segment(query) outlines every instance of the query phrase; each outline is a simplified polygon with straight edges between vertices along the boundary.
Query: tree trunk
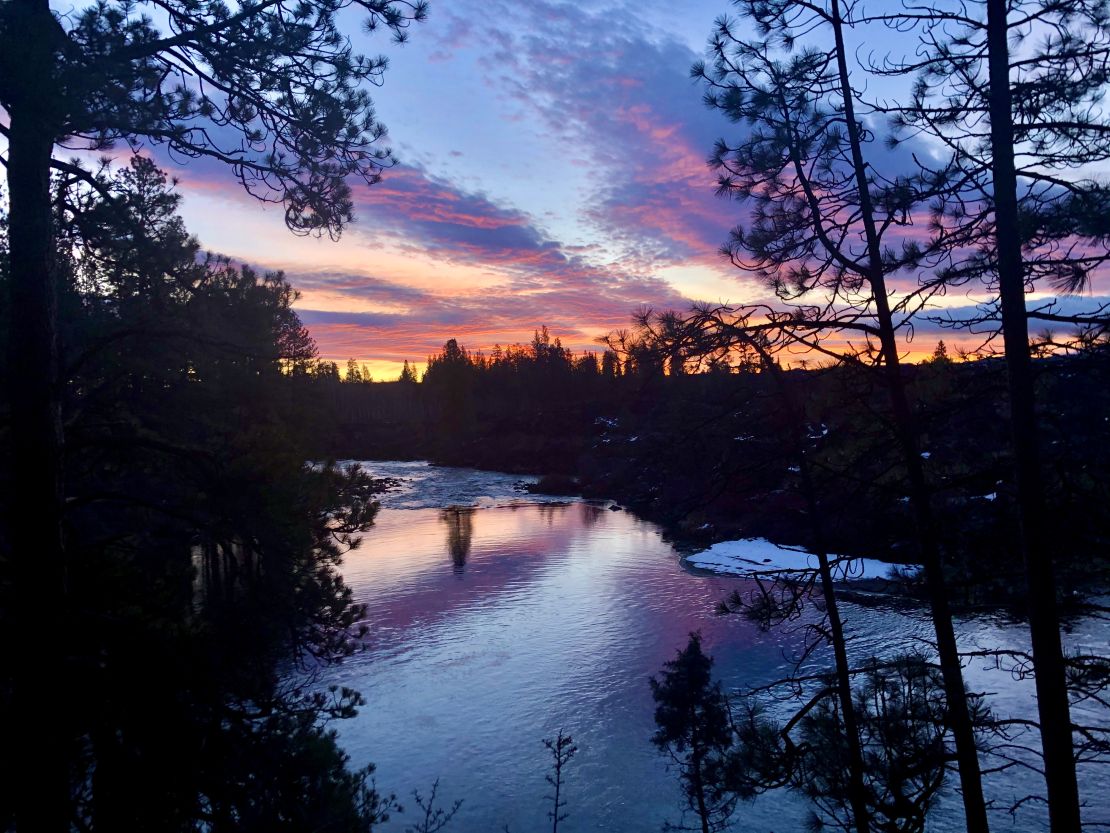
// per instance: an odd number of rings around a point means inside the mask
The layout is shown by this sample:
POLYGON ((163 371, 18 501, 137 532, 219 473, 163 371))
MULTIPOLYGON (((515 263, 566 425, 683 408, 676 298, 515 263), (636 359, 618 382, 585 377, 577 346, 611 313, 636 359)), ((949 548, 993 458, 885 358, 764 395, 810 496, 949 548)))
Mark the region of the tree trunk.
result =
POLYGON ((989 829, 983 792, 981 772, 952 618, 928 490, 921 461, 914 418, 907 399, 885 282, 880 241, 877 231, 847 66, 839 1, 832 0, 831 5, 839 77, 844 101, 845 115, 868 250, 869 280, 876 306, 884 368, 897 433, 910 480, 910 493, 921 557, 924 567, 939 658, 946 695, 948 720, 955 744, 968 833, 986 833, 989 829))
MULTIPOLYGON (((704 783, 702 776, 702 765, 703 755, 696 745, 692 752, 691 780, 696 802, 700 825, 702 833, 711 833, 709 813, 705 797, 704 783)), ((695 716, 691 714, 691 720, 696 720, 695 716)), ((693 743, 697 743, 696 737, 693 743)))
POLYGON ((849 802, 852 808, 856 833, 870 833, 870 811, 867 804, 864 777, 864 767, 858 720, 852 696, 851 675, 843 622, 840 613, 829 560, 829 552, 815 486, 808 458, 805 453, 806 422, 804 413, 782 376, 782 371, 772 358, 753 339, 747 342, 757 352, 778 387, 787 410, 792 417, 798 463, 818 561, 822 591, 833 649, 838 693, 849 754, 849 802))
POLYGON ((839 611, 829 560, 828 551, 818 513, 819 509, 807 460, 801 463, 807 503, 811 514, 821 579, 822 591, 829 623, 834 654, 838 694, 849 752, 849 802, 853 811, 856 833, 870 833, 870 811, 867 804, 863 772, 864 768, 858 721, 852 695, 850 669, 842 620, 839 611))
POLYGON ((1019 233, 1012 105, 1010 83, 1006 0, 987 0, 988 32, 989 104, 999 286, 1011 413, 1011 428, 1020 525, 1020 544, 1026 567, 1031 638, 1051 830, 1055 833, 1079 833, 1081 826, 1079 800, 1066 676, 1060 635, 1053 561, 1044 523, 1045 505, 1042 490, 1033 379, 1025 301, 1025 286, 1019 233))
POLYGON ((10 326, 8 395, 11 409, 12 481, 14 486, 8 505, 13 578, 13 620, 26 632, 11 645, 13 664, 12 744, 4 751, 11 764, 18 831, 68 831, 70 817, 68 704, 65 697, 69 683, 65 674, 67 587, 62 515, 62 428, 59 389, 56 292, 50 182, 50 163, 59 111, 53 59, 58 30, 46 0, 19 0, 5 9, 4 43, 11 95, 8 153, 10 276, 10 326))

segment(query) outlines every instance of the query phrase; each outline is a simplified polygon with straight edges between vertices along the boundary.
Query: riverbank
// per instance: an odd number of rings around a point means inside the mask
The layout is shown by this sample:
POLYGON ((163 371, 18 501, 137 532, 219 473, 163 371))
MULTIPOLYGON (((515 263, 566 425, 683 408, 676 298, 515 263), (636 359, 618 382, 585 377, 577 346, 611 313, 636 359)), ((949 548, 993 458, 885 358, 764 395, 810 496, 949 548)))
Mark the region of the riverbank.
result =
MULTIPOLYGON (((538 493, 614 500, 664 528, 667 538, 683 551, 705 549, 721 541, 757 538, 814 550, 816 521, 831 552, 911 566, 918 558, 904 461, 884 415, 888 403, 869 375, 839 369, 788 372, 784 379, 806 408, 804 432, 782 422, 781 391, 762 374, 711 374, 687 377, 632 376, 586 382, 572 377, 561 387, 526 390, 479 376, 466 378, 475 387, 452 408, 435 385, 337 386, 353 390, 329 446, 333 454, 418 459, 495 471, 546 474, 533 488, 538 493), (819 517, 812 517, 800 469, 802 455, 807 460, 819 517)), ((1005 383, 1002 363, 985 361, 912 366, 904 369, 918 425, 924 471, 931 494, 934 523, 957 604, 966 607, 1008 605, 1020 610, 1027 590, 1018 550, 1014 487, 1001 399, 1005 383)), ((1046 511, 1052 516, 1061 599, 1068 602, 1110 582, 1110 515, 1100 509, 1110 502, 1110 481, 1099 473, 1110 470, 1110 359, 1099 355, 1083 359, 1038 362, 1046 511)))
MULTIPOLYGON (((464 467, 439 466, 426 461, 351 461, 341 463, 345 465, 355 464, 379 475, 372 478, 380 505, 392 509, 417 509, 448 506, 447 512, 466 513, 485 508, 567 505, 568 501, 583 501, 606 512, 628 510, 639 517, 635 510, 607 497, 584 497, 575 480, 562 476, 534 476, 464 467)), ((721 541, 708 545, 689 537, 680 542, 676 536, 663 534, 680 555, 683 566, 693 573, 744 578, 803 578, 818 567, 817 556, 803 549, 755 537, 721 541)), ((878 560, 831 554, 834 580, 855 591, 888 595, 905 594, 908 579, 913 580, 914 569, 878 560)))

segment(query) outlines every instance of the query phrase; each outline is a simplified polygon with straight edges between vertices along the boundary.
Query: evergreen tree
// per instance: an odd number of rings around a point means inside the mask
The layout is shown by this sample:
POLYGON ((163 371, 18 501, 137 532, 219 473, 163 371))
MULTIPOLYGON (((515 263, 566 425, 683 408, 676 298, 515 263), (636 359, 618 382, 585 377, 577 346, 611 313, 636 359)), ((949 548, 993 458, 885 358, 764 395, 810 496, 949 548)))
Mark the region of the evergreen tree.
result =
MULTIPOLYGON (((176 214, 178 197, 150 161, 138 156, 118 174, 99 173, 97 190, 62 182, 55 219, 67 365, 63 415, 67 423, 67 536, 73 563, 67 579, 67 606, 83 624, 66 639, 67 690, 81 690, 55 718, 74 789, 59 810, 67 826, 85 830, 316 829, 367 831, 388 812, 389 800, 375 791, 368 771, 352 772, 325 721, 352 715, 361 701, 353 691, 312 694, 292 677, 278 686, 291 661, 326 662, 342 659, 356 649, 359 613, 337 571, 338 561, 377 512, 370 481, 358 472, 306 466, 310 413, 293 394, 294 368, 312 369, 316 348, 291 307, 297 296, 279 273, 265 274, 203 256, 176 214), (134 238, 135 218, 143 218, 144 235, 134 238)), ((0 623, 8 634, 19 626, 24 586, 12 580, 17 566, 7 559, 0 563, 0 623)), ((7 789, 0 798, 0 826, 23 828, 52 817, 27 819, 29 798, 7 789)), ((15 714, 17 666, 4 665, 0 694, 6 719, 15 714)), ((16 768, 29 764, 9 748, 3 760, 5 783, 17 782, 16 768)), ((0 459, 9 460, 15 436, 3 434, 0 459)), ((9 540, 10 521, 5 519, 0 539, 9 540)), ((0 264, 0 284, 10 279, 0 264)))
MULTIPOLYGON (((983 0, 966 9, 927 8, 895 26, 916 28, 922 43, 913 61, 886 66, 889 74, 919 74, 910 103, 894 109, 899 124, 937 136, 950 149, 958 177, 937 212, 937 222, 958 230, 977 244, 964 259, 945 272, 949 282, 983 279, 999 298, 990 317, 1001 324, 1008 379, 1010 424, 1021 531, 1020 544, 1025 563, 1043 757, 1051 824, 1054 833, 1076 833, 1082 827, 1066 662, 1062 647, 1052 532, 1046 507, 1028 319, 1042 314, 1059 321, 1051 309, 1027 310, 1027 291, 1045 282, 1061 293, 1085 288, 1092 273, 1110 258, 1110 196, 1105 183, 1082 176, 1083 169, 1110 158, 1110 126, 1101 107, 1110 83, 1110 10, 1103 0, 1064 2, 1053 0, 983 0)), ((1085 324, 1107 318, 1104 306, 1089 316, 1072 316, 1072 323, 1085 324)))
POLYGON ((867 154, 875 140, 857 112, 861 95, 852 81, 845 44, 846 17, 841 0, 799 6, 786 0, 740 0, 739 5, 762 38, 754 41, 739 36, 734 22, 721 18, 711 42, 712 62, 695 66, 692 73, 707 84, 706 103, 746 129, 736 144, 719 140, 710 163, 720 170, 719 193, 750 202, 754 208, 748 227, 738 226, 724 248, 736 265, 764 279, 786 308, 757 305, 739 310, 700 308, 687 326, 714 350, 752 338, 762 338, 772 351, 803 349, 861 369, 873 367, 887 392, 893 430, 907 478, 919 554, 929 588, 930 606, 950 706, 968 831, 982 833, 988 829, 978 756, 953 626, 948 588, 915 417, 907 394, 899 347, 899 330, 909 326, 916 311, 942 287, 936 281, 893 301, 890 281, 900 272, 914 273, 945 262, 957 241, 945 233, 933 234, 923 243, 907 232, 916 211, 929 203, 946 184, 945 175, 879 171, 867 154), (832 338, 858 339, 841 350, 829 345, 832 338))
MULTIPOLYGON (((285 205, 286 223, 296 232, 337 234, 353 212, 347 177, 374 183, 391 157, 377 145, 383 133, 363 84, 379 81, 387 61, 357 55, 337 23, 345 2, 284 0, 229 5, 222 2, 99 2, 56 14, 47 0, 21 0, 0 5, 0 103, 10 206, 8 294, 10 307, 21 311, 8 326, 8 385, 17 490, 8 502, 11 556, 18 566, 16 602, 30 605, 31 588, 46 586, 60 613, 47 619, 49 632, 38 646, 15 646, 15 714, 60 714, 67 662, 60 647, 66 642, 70 560, 66 557, 62 398, 65 379, 58 338, 58 268, 50 174, 53 169, 99 188, 100 180, 79 166, 53 157, 57 145, 107 151, 120 141, 136 151, 146 143, 163 144, 180 157, 204 157, 225 163, 250 193, 285 205)), ((8 746, 21 761, 15 795, 27 797, 20 816, 56 832, 68 826, 69 744, 55 720, 21 720, 8 746)), ((426 14, 422 0, 356 0, 371 29, 383 25, 403 40, 409 22, 426 14)))
POLYGON ((407 359, 404 361, 402 370, 398 379, 399 382, 407 384, 413 384, 418 381, 415 370, 410 366, 407 359))
POLYGON ((678 766, 688 809, 695 813, 702 833, 728 829, 739 796, 728 787, 727 778, 732 737, 728 708, 719 685, 711 679, 713 660, 702 652, 700 634, 692 633, 686 647, 678 652, 676 658, 666 663, 659 679, 650 679, 653 698, 656 704, 655 721, 658 728, 651 741, 678 766))

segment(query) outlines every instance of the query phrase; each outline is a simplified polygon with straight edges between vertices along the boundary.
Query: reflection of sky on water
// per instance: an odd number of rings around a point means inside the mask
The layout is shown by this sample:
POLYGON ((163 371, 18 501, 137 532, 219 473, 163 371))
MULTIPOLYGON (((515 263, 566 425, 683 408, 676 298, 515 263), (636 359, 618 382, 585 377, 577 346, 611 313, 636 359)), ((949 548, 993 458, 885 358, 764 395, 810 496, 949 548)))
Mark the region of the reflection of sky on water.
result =
MULTIPOLYGON (((344 570, 358 600, 367 605, 368 650, 329 674, 329 681, 359 688, 369 701, 359 717, 339 727, 354 764, 377 763, 379 784, 404 796, 441 778, 441 796, 466 799, 452 829, 495 832, 507 824, 518 833, 543 829, 546 755, 540 740, 565 727, 581 748, 569 774, 569 830, 658 831, 663 818, 678 821, 677 783, 648 741, 654 727, 648 678, 683 645, 690 630, 702 630, 706 649, 717 658, 717 673, 728 686, 768 682, 780 676, 797 637, 762 633, 741 619, 714 615, 715 604, 742 581, 687 573, 656 527, 627 513, 587 504, 503 505, 518 477, 410 466, 443 502, 437 508, 383 509, 361 548, 348 555, 344 570), (491 501, 478 500, 483 485, 491 501)), ((846 616, 857 658, 923 644, 932 629, 922 614, 847 606, 846 616)), ((805 805, 780 793, 741 810, 738 830, 802 831, 805 805)), ((981 661, 967 669, 970 688, 995 692, 994 705, 1001 714, 1028 714, 1032 686, 982 668, 981 661)), ((994 619, 980 619, 960 626, 965 646, 1022 645, 1023 628, 994 619)), ((1072 636, 1077 643, 1105 649, 1105 631, 1093 625, 1072 636)), ((992 789, 1000 799, 1012 799, 1025 787, 1006 774, 992 789)), ((936 813, 934 830, 954 829, 951 801, 936 813)), ((1016 825, 1000 815, 997 824, 1009 829, 1039 829, 1033 810, 1016 825)), ((393 502, 414 500, 402 492, 393 502)))

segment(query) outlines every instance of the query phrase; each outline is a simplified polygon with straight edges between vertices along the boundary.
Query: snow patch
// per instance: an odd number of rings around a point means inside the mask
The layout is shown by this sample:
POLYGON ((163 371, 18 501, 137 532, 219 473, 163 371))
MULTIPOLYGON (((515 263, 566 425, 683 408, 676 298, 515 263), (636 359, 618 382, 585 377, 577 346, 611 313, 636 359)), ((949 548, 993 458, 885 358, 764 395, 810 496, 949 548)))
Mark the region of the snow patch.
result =
MULTIPOLYGON (((818 568, 819 560, 816 555, 800 549, 784 547, 762 538, 748 538, 718 543, 705 550, 685 557, 684 561, 689 566, 723 575, 747 577, 755 575, 800 573, 818 568)), ((895 565, 873 559, 853 558, 831 555, 834 575, 838 580, 887 579, 895 565)))

